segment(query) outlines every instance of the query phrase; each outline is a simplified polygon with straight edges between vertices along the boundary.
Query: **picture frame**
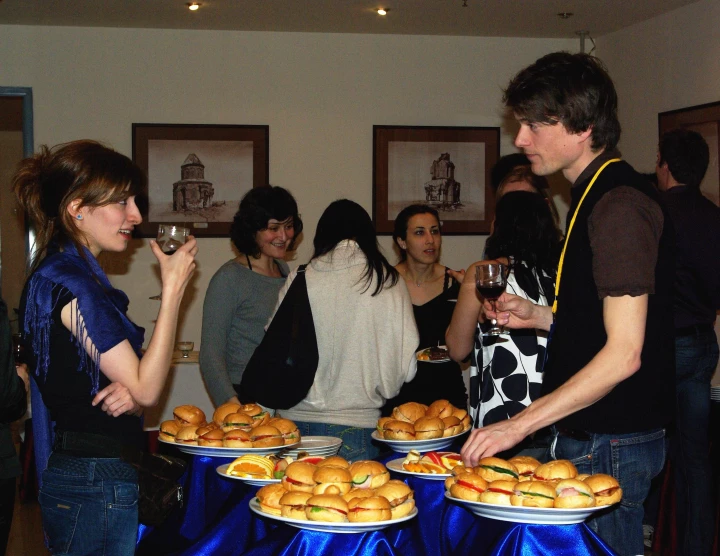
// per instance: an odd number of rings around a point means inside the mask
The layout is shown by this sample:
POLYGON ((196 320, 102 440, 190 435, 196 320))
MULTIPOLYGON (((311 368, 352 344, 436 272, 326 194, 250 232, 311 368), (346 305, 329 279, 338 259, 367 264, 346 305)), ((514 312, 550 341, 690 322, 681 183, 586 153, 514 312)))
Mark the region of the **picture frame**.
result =
POLYGON ((141 207, 143 222, 135 228, 139 237, 155 237, 159 223, 170 223, 187 226, 195 237, 228 237, 232 221, 243 195, 252 188, 267 185, 269 181, 269 125, 228 125, 132 123, 132 156, 134 161, 146 174, 148 179, 147 196, 141 207))
POLYGON ((659 139, 665 132, 679 128, 685 128, 698 132, 707 141, 709 148, 709 165, 705 176, 700 186, 701 192, 718 206, 720 206, 720 101, 716 102, 663 112, 658 114, 658 127, 659 139))
POLYGON ((488 235, 494 216, 494 203, 490 175, 500 153, 500 127, 399 126, 375 125, 373 129, 373 221, 379 235, 392 235, 395 218, 401 209, 411 204, 428 204, 439 211, 442 227, 442 233, 446 235, 488 235))

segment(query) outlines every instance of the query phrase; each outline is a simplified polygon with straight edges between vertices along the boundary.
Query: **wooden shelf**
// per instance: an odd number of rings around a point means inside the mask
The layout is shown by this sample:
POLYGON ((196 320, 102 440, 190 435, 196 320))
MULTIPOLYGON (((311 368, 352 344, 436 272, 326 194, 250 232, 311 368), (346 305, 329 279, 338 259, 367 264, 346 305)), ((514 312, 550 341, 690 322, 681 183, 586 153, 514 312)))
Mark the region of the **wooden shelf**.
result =
POLYGON ((172 365, 183 364, 195 364, 199 363, 199 351, 193 351, 189 352, 188 357, 184 358, 181 351, 174 351, 172 357, 172 365))

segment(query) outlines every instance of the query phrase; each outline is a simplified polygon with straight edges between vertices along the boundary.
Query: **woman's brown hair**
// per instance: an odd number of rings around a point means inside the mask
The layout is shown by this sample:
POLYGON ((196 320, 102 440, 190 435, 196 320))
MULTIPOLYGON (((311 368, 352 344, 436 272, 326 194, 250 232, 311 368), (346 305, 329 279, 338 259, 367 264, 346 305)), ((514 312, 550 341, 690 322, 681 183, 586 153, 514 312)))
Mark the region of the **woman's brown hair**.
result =
POLYGON ((121 201, 144 192, 146 185, 145 174, 129 158, 95 141, 79 140, 51 147, 42 146, 37 154, 21 161, 12 183, 21 208, 26 211, 34 225, 36 234, 35 247, 31 268, 35 269, 46 253, 50 244, 56 243, 60 246, 71 241, 82 255, 87 242, 75 224, 68 210, 70 203, 79 198, 80 202, 76 208, 102 206, 121 201))

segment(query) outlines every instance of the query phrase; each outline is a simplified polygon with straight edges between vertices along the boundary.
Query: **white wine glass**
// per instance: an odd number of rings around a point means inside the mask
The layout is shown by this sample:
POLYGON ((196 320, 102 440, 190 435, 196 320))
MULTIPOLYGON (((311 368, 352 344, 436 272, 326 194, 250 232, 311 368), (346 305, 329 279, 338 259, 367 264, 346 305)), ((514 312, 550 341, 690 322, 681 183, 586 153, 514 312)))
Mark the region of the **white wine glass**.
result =
MULTIPOLYGON (((508 266, 500 263, 489 263, 476 266, 476 288, 478 292, 482 297, 490 302, 494 312, 496 312, 496 301, 502 294, 505 290, 507 282, 508 266)), ((498 328, 496 319, 491 319, 492 327, 482 336, 497 336, 505 332, 499 327, 498 328)))
MULTIPOLYGON (((187 239, 190 234, 190 230, 184 227, 168 224, 159 224, 158 231, 156 240, 158 245, 164 253, 171 255, 186 243, 187 239)), ((161 293, 150 297, 151 300, 161 300, 161 293)))

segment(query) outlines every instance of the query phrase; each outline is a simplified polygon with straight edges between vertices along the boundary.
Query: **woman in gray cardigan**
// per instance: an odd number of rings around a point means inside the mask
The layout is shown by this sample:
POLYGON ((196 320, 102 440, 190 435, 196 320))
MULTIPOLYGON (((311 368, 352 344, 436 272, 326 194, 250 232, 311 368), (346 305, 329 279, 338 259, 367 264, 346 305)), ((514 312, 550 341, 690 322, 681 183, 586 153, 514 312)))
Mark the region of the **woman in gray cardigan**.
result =
POLYGON ((215 407, 227 402, 239 403, 238 389, 244 369, 264 334, 264 329, 276 303, 278 292, 284 283, 289 270, 283 259, 288 251, 293 249, 296 238, 303 229, 295 199, 288 191, 280 187, 264 186, 251 189, 243 198, 231 226, 231 239, 240 255, 224 264, 211 279, 204 302, 200 356, 200 368, 208 391, 215 407))

